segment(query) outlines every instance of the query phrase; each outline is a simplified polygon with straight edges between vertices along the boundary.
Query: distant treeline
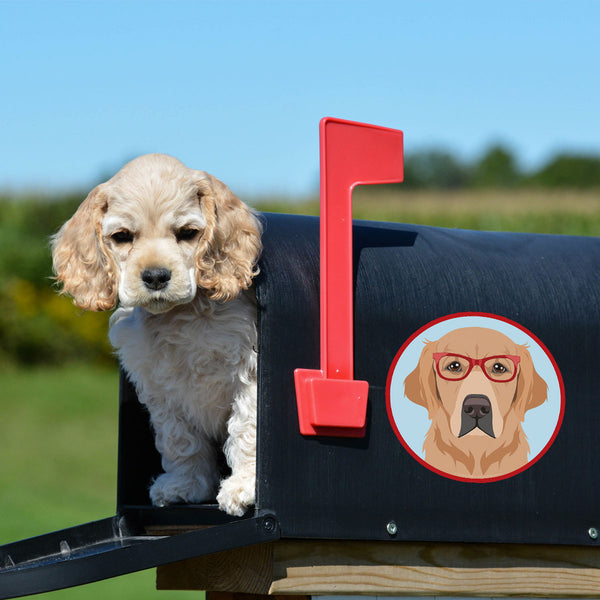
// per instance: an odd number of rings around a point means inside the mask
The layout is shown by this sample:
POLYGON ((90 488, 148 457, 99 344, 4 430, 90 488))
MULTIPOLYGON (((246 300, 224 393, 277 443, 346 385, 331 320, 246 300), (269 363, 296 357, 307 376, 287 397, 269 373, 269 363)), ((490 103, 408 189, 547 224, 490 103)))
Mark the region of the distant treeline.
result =
POLYGON ((405 173, 403 187, 417 189, 506 188, 524 187, 586 189, 600 187, 600 156, 564 153, 556 156, 539 169, 532 172, 526 172, 521 169, 513 153, 507 148, 501 145, 491 146, 479 159, 471 163, 460 162, 452 152, 435 149, 405 155, 405 173))

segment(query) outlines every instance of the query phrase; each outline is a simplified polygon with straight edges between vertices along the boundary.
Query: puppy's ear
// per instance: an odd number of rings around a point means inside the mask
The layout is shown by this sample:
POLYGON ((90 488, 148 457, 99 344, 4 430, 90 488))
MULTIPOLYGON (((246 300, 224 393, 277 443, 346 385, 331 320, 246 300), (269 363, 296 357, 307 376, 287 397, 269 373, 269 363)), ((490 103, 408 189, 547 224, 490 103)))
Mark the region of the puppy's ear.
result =
POLYGON ((88 196, 73 215, 51 239, 53 258, 53 267, 57 280, 62 283, 61 293, 72 295, 75 305, 86 310, 99 311, 112 309, 117 304, 118 286, 115 265, 104 243, 101 228, 101 221, 107 207, 107 197, 101 186, 97 186, 88 196))
POLYGON ((437 396, 433 357, 434 343, 428 342, 423 349, 416 368, 405 378, 405 396, 411 401, 426 408, 431 416, 437 405, 437 396))
POLYGON ((545 381, 536 371, 530 354, 524 345, 519 352, 521 359, 519 367, 520 370, 518 376, 517 391, 515 399, 515 409, 522 421, 526 412, 541 405, 547 398, 547 393, 548 387, 545 381))
POLYGON ((225 184, 204 172, 198 181, 199 199, 206 221, 206 226, 198 246, 196 261, 198 285, 205 290, 209 298, 222 301, 232 300, 244 289, 249 288, 253 277, 259 272, 256 265, 261 248, 261 228, 258 219, 252 211, 233 194, 225 184))

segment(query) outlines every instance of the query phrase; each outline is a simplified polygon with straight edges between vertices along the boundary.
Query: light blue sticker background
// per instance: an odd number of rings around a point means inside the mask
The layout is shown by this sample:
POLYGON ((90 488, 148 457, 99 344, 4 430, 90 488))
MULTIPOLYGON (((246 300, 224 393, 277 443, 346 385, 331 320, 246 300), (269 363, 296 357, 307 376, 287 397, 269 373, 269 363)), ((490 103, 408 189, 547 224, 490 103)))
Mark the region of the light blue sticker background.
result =
POLYGON ((414 453, 424 460, 423 443, 430 424, 426 408, 409 401, 404 394, 404 380, 417 366, 425 342, 436 341, 449 332, 459 328, 470 327, 482 327, 496 330, 505 335, 519 345, 526 344, 536 370, 548 385, 548 399, 540 406, 526 412, 523 426, 530 448, 528 462, 534 459, 543 450, 554 434, 561 412, 561 387, 552 362, 546 353, 535 340, 524 331, 503 320, 478 315, 455 317, 439 322, 426 329, 409 344, 397 361, 390 383, 390 408, 397 428, 404 440, 414 453))

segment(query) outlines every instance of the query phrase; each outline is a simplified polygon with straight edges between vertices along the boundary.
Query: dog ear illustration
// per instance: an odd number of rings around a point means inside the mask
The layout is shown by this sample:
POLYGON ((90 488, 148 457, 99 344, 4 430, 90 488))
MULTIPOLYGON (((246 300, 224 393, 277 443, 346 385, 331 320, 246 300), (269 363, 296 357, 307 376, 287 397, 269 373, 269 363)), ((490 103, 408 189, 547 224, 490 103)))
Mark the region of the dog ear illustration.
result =
POLYGON ((515 399, 515 408, 522 421, 526 412, 543 404, 547 398, 548 386, 545 380, 536 372, 530 353, 525 346, 521 346, 521 354, 520 370, 518 378, 517 391, 515 399))
POLYGON ((405 379, 405 396, 411 401, 426 408, 431 416, 432 411, 438 402, 435 392, 436 388, 433 356, 434 342, 427 342, 421 353, 417 366, 405 379))

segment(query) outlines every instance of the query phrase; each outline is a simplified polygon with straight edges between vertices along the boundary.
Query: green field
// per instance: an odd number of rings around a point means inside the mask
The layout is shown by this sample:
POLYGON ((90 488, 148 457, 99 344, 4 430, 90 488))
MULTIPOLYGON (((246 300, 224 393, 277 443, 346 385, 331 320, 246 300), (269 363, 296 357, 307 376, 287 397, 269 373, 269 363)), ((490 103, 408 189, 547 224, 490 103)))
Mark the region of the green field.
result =
MULTIPOLYGON (((472 229, 487 231, 511 231, 576 235, 600 235, 600 190, 584 191, 552 190, 459 190, 451 192, 432 191, 404 191, 400 188, 391 186, 358 186, 353 195, 353 218, 405 223, 422 224, 440 227, 472 229)), ((291 202, 273 200, 255 203, 258 209, 265 211, 318 215, 318 200, 291 202)))
MULTIPOLYGON (((116 496, 118 396, 118 377, 116 368, 93 366, 91 359, 84 365, 26 368, 3 362, 0 351, 0 382, 3 392, 0 398, 0 435, 3 450, 0 463, 0 544, 111 516, 115 513, 116 496)), ((490 192, 405 192, 387 188, 381 191, 359 188, 355 193, 354 216, 360 218, 497 231, 518 231, 580 235, 598 235, 600 231, 600 192, 544 192, 538 191, 490 192)), ((53 594, 48 599, 118 599, 200 597, 199 592, 155 592, 154 571, 149 571, 53 594)), ((59 328, 71 327, 67 316, 78 312, 65 298, 56 307, 53 303, 54 293, 28 287, 21 280, 17 297, 21 329, 29 321, 35 331, 39 331, 33 319, 43 316, 48 332, 41 345, 54 340, 57 329, 49 329, 48 318, 57 315, 59 328)), ((318 214, 317 202, 279 202, 272 200, 253 203, 258 210, 318 214)), ((99 320, 102 315, 89 315, 88 326, 82 317, 73 331, 83 329, 90 339, 105 338, 105 320, 99 320)), ((49 230, 30 234, 45 245, 49 230)), ((15 261, 6 259, 5 270, 15 261)), ((14 246, 7 237, 5 248, 14 246)), ((56 356, 56 363, 61 364, 61 356, 56 356)), ((25 264, 39 264, 32 259, 25 264)), ((8 278, 16 274, 5 271, 8 278)))
MULTIPOLYGON (((0 465, 0 543, 6 543, 115 515, 116 503, 118 397, 118 371, 77 365, 55 369, 12 370, 1 373, 2 393, 0 397, 0 437, 3 449, 0 465)), ((116 598, 126 600, 201 597, 200 592, 156 592, 154 569, 143 572, 36 597, 57 600, 103 600, 116 598)))

